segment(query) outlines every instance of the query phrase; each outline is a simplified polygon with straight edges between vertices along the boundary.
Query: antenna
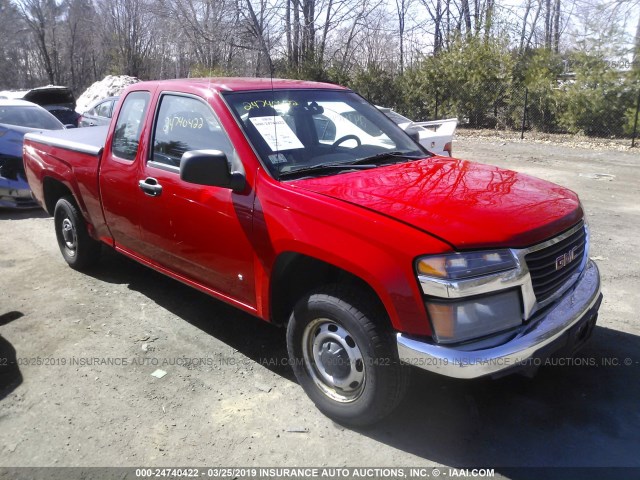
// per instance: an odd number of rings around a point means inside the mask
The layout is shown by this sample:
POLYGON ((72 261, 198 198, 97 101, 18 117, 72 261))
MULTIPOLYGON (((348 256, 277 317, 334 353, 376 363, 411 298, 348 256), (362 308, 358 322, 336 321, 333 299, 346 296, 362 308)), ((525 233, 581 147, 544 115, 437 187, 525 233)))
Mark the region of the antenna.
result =
POLYGON ((207 89, 210 93, 211 89, 211 80, 213 72, 213 71, 212 67, 209 68, 208 81, 208 85, 207 89))
POLYGON ((277 161, 278 177, 279 178, 281 171, 281 163, 279 159, 280 152, 278 146, 278 138, 276 120, 275 99, 275 93, 273 79, 274 67, 269 56, 268 61, 271 87, 272 101, 273 116, 272 116, 274 132, 276 151, 274 152, 276 156, 277 161))

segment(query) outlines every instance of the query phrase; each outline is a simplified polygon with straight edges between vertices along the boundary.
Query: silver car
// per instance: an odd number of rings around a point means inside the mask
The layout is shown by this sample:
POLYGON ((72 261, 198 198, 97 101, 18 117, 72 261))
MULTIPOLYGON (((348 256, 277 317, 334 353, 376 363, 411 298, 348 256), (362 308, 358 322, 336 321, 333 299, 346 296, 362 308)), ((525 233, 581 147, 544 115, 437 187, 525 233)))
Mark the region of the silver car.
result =
POLYGON ((85 127, 103 125, 109 125, 114 109, 119 97, 108 97, 95 102, 86 112, 82 114, 78 122, 78 127, 85 127))

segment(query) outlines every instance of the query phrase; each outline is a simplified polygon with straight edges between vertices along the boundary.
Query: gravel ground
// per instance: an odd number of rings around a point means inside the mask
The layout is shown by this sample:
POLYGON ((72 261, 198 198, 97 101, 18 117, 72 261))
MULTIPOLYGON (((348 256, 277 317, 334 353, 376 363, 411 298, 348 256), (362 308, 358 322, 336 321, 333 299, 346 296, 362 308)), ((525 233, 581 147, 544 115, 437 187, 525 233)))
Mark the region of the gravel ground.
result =
POLYGON ((508 130, 501 131, 486 129, 482 130, 458 128, 456 135, 456 142, 460 142, 461 138, 463 146, 466 141, 474 139, 481 139, 485 141, 496 141, 500 140, 503 142, 531 144, 535 143, 549 145, 559 145, 572 148, 596 150, 611 150, 623 152, 638 152, 640 149, 640 139, 636 137, 635 148, 631 148, 632 140, 629 138, 604 138, 590 137, 583 135, 561 134, 550 133, 531 131, 525 131, 523 140, 521 137, 521 132, 508 130))
POLYGON ((4 356, 20 360, 20 372, 0 394, 0 466, 359 466, 416 466, 489 467, 508 476, 509 466, 640 466, 640 323, 636 312, 640 311, 640 152, 573 148, 561 145, 463 136, 453 145, 457 156, 511 168, 562 184, 580 193, 592 231, 591 253, 601 268, 605 298, 594 337, 581 353, 578 365, 544 367, 533 380, 518 375, 497 380, 458 381, 415 370, 406 400, 394 415, 371 429, 350 429, 337 425, 319 413, 298 386, 286 362, 285 333, 109 251, 100 266, 88 275, 72 271, 63 261, 55 241, 52 220, 42 212, 0 212, 1 249, 0 348, 4 356), (150 375, 158 368, 168 372, 162 379, 150 375))

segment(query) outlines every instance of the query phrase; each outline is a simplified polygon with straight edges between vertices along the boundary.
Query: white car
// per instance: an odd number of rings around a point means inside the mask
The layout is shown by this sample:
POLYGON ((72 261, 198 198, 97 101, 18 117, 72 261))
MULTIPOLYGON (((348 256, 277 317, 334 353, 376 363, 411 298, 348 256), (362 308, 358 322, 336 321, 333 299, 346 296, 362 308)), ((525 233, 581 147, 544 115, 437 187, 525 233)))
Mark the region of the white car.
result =
POLYGON ((403 116, 389 108, 377 106, 377 108, 384 113, 401 128, 409 133, 418 132, 420 144, 434 154, 445 156, 452 156, 452 144, 458 121, 457 118, 420 122, 415 122, 403 116))

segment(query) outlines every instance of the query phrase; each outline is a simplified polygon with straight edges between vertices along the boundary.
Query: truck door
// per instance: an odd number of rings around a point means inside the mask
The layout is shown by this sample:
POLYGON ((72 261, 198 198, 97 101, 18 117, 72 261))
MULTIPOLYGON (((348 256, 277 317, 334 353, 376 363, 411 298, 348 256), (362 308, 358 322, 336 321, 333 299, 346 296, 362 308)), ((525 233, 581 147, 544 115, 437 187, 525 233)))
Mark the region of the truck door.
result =
POLYGON ((145 255, 160 265, 201 284, 223 297, 239 302, 253 309, 256 303, 253 264, 253 250, 249 240, 251 225, 253 194, 243 195, 234 193, 229 189, 191 184, 181 181, 179 173, 180 158, 185 151, 208 149, 220 150, 241 169, 242 165, 226 133, 222 128, 210 105, 199 97, 166 92, 160 96, 156 110, 149 151, 139 181, 144 195, 139 204, 142 235, 147 245, 145 255))
POLYGON ((147 137, 143 132, 149 107, 151 95, 149 91, 132 91, 123 100, 110 141, 105 147, 104 158, 100 166, 99 179, 102 202, 106 222, 117 246, 133 252, 140 252, 143 246, 139 224, 139 201, 141 194, 138 184, 140 158, 143 157, 144 146, 140 145, 141 140, 147 137))

